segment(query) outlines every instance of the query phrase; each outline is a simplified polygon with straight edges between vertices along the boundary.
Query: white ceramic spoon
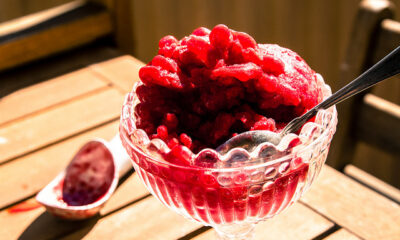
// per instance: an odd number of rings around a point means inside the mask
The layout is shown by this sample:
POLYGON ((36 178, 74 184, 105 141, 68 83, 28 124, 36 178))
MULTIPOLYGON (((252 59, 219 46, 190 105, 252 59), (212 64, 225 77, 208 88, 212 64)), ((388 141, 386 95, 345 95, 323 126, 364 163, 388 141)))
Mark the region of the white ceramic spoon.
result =
POLYGON ((45 206, 47 210, 54 215, 65 219, 76 220, 89 218, 98 213, 104 204, 110 197, 116 188, 119 180, 132 167, 130 159, 122 145, 118 134, 110 142, 100 139, 95 139, 85 144, 76 154, 66 169, 62 172, 44 188, 37 194, 36 199, 38 202, 45 206))

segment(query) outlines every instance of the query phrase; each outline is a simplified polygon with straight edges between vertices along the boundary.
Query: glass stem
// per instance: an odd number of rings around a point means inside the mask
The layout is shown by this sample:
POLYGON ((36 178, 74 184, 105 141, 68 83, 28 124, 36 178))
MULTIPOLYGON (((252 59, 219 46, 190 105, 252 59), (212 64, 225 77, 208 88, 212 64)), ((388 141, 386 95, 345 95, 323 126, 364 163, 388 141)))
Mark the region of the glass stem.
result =
POLYGON ((222 225, 214 226, 214 228, 217 234, 219 240, 249 240, 254 239, 254 232, 255 224, 251 223, 239 223, 241 224, 236 224, 222 225))

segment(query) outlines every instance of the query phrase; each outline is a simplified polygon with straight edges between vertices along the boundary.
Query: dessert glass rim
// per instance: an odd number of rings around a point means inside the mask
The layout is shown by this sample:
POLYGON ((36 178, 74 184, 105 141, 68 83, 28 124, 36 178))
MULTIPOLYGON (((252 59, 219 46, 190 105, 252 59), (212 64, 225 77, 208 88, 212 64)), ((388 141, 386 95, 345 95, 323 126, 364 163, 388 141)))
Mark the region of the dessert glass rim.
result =
MULTIPOLYGON (((120 135, 127 144, 136 151, 145 156, 147 161, 148 160, 155 163, 183 169, 211 171, 232 172, 247 170, 253 170, 258 168, 267 167, 291 159, 297 155, 309 150, 311 148, 318 142, 319 142, 329 134, 331 130, 335 131, 337 120, 337 111, 335 105, 325 110, 322 109, 318 111, 317 115, 323 113, 330 112, 331 116, 327 127, 322 126, 323 130, 318 137, 310 141, 305 144, 303 143, 293 148, 293 151, 288 152, 284 152, 284 155, 264 162, 241 166, 229 167, 206 167, 189 165, 189 166, 177 164, 165 161, 160 161, 154 156, 144 151, 133 143, 129 135, 125 121, 123 121, 124 113, 121 114, 119 131, 120 135)), ((321 75, 318 74, 318 84, 321 88, 324 99, 332 94, 329 85, 325 84, 321 75)), ((133 91, 126 94, 124 103, 123 104, 123 108, 129 103, 133 103, 137 98, 134 91, 141 82, 139 81, 134 84, 133 91), (129 94, 134 94, 134 99, 129 99, 129 94)), ((215 149, 209 148, 204 148, 192 157, 196 158, 199 154, 205 150, 212 151, 218 154, 218 156, 225 156, 234 150, 243 150, 247 152, 244 148, 236 147, 221 155, 215 149)), ((301 128, 300 134, 295 135, 300 136, 304 128, 307 124, 315 124, 321 126, 321 125, 314 122, 308 122, 301 128)), ((145 131, 138 129, 134 125, 134 130, 145 131)))

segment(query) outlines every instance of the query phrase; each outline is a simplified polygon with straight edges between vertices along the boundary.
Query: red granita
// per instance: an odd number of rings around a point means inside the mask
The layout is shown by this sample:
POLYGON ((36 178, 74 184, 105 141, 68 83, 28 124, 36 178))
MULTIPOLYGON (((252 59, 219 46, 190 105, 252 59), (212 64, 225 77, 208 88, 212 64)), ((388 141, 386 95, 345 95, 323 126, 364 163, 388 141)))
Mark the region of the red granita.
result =
POLYGON ((160 40, 158 54, 145 66, 141 68, 139 74, 142 84, 135 90, 140 102, 135 108, 136 127, 144 130, 150 138, 160 138, 169 146, 171 158, 182 164, 186 164, 184 157, 176 158, 179 154, 188 157, 206 147, 214 148, 238 133, 250 130, 269 130, 278 132, 292 119, 308 110, 321 101, 316 74, 299 55, 288 49, 272 44, 258 44, 249 34, 234 31, 223 25, 217 25, 211 31, 205 28, 195 29, 192 34, 178 41, 174 36, 166 36, 160 40))
POLYGON ((122 143, 131 157, 135 168, 140 177, 153 194, 177 212, 208 225, 231 224, 246 222, 255 222, 276 215, 298 198, 309 185, 319 170, 308 171, 310 161, 322 162, 322 154, 305 158, 290 153, 291 148, 300 144, 300 138, 290 134, 277 146, 259 144, 257 156, 243 149, 236 149, 225 154, 207 148, 215 148, 236 134, 247 131, 264 129, 279 132, 288 122, 311 108, 322 100, 321 79, 317 80, 317 74, 294 52, 276 45, 259 44, 247 34, 231 30, 223 25, 218 25, 211 30, 204 28, 197 28, 191 35, 180 40, 168 35, 160 40, 158 55, 138 72, 142 81, 133 92, 127 96, 121 121, 120 131, 122 143), (131 120, 133 120, 136 128, 144 130, 151 139, 160 139, 149 142, 143 131, 135 131, 131 120), (131 105, 136 104, 133 119, 126 119, 131 116, 131 105))

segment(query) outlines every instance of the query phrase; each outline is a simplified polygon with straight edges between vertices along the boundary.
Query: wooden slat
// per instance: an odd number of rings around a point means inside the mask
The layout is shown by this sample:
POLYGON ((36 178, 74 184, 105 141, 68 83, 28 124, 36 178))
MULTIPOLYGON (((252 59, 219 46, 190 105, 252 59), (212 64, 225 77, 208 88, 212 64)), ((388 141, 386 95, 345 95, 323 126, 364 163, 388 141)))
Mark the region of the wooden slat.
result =
POLYGON ((100 215, 104 216, 111 213, 117 209, 132 203, 132 201, 136 201, 141 198, 148 196, 150 197, 150 194, 143 183, 141 181, 139 177, 136 173, 134 173, 120 185, 111 198, 104 207, 100 211, 100 215))
POLYGON ((368 105, 377 109, 397 119, 400 119, 400 106, 373 95, 374 94, 366 94, 368 95, 364 96, 364 104, 368 105))
POLYGON ((153 197, 149 197, 124 209, 101 219, 97 223, 92 229, 84 228, 72 234, 60 239, 111 239, 115 238, 123 240, 124 239, 146 239, 159 240, 178 239, 202 226, 188 220, 168 209, 153 197))
POLYGON ((59 236, 62 236, 77 230, 81 231, 86 228, 89 229, 95 225, 98 219, 107 215, 133 201, 140 199, 149 194, 141 182, 136 174, 132 175, 118 188, 111 198, 100 211, 100 216, 84 221, 71 222, 61 221, 52 216, 46 212, 44 206, 30 211, 11 213, 7 210, 0 211, 0 222, 1 226, 8 226, 0 228, 0 233, 1 239, 18 239, 22 240, 27 239, 40 239, 44 240, 49 239, 59 239, 59 236))
POLYGON ((140 61, 133 57, 128 55, 125 55, 114 59, 90 66, 90 69, 96 72, 105 78, 119 88, 125 93, 131 91, 132 87, 135 82, 139 81, 139 77, 138 74, 139 70, 144 64, 140 61))
POLYGON ((360 238, 354 235, 345 229, 341 229, 331 234, 325 238, 323 239, 326 240, 360 240, 360 238))
POLYGON ((210 229, 192 238, 192 240, 201 240, 216 239, 217 237, 216 233, 214 229, 210 229))
POLYGON ((7 9, 7 11, 1 14, 0 17, 0 22, 8 21, 22 16, 25 15, 40 11, 44 9, 48 9, 70 1, 71 0, 47 0, 31 2, 29 1, 25 1, 24 3, 20 2, 17 2, 13 0, 4 0, 0 1, 0 9, 7 9))
POLYGON ((134 42, 134 38, 135 36, 133 32, 134 28, 133 27, 132 14, 131 14, 133 2, 131 1, 124 1, 106 0, 102 0, 108 5, 112 5, 108 2, 113 2, 112 10, 114 18, 115 34, 115 38, 117 45, 119 49, 126 53, 130 53, 134 52, 135 45, 134 42))
POLYGON ((390 102, 371 94, 367 94, 364 98, 360 111, 359 120, 356 125, 357 127, 357 135, 361 140, 392 153, 400 155, 400 106, 390 102))
MULTIPOLYGON (((342 87, 362 73, 365 69, 366 59, 377 30, 382 20, 393 17, 393 6, 390 2, 386 1, 361 1, 360 6, 352 26, 352 31, 349 38, 349 43, 346 50, 346 56, 340 67, 340 75, 337 87, 338 86, 342 87)), ((356 119, 357 107, 357 96, 338 105, 338 111, 341 117, 334 139, 332 143, 328 163, 338 169, 343 169, 345 165, 351 162, 354 155, 355 141, 350 133, 352 132, 352 119, 356 119)))
MULTIPOLYGON (((390 78, 383 82, 373 87, 371 91, 374 95, 392 103, 387 103, 388 106, 397 104, 397 106, 383 111, 384 115, 380 114, 375 117, 374 113, 368 116, 372 122, 369 121, 365 122, 360 113, 356 115, 360 119, 355 121, 358 124, 363 122, 363 137, 365 141, 360 141, 357 146, 355 155, 351 163, 382 180, 400 188, 400 179, 398 175, 398 169, 400 169, 400 143, 398 139, 400 128, 400 120, 397 120, 397 123, 384 120, 388 117, 387 113, 394 112, 394 109, 400 109, 400 77, 399 75, 390 78), (390 129, 389 132, 382 132, 383 128, 390 129), (375 136, 368 138, 364 138, 370 134, 375 136), (372 128, 369 124, 374 124, 372 128), (384 140, 380 139, 384 136, 384 140), (380 137, 375 137, 377 135, 380 137)), ((376 36, 376 43, 371 48, 370 53, 372 55, 368 61, 375 62, 381 59, 391 51, 400 45, 400 22, 385 18, 382 22, 376 36)), ((366 110, 375 105, 367 105, 362 109, 366 110)), ((400 110, 396 111, 400 114, 400 110)), ((392 0, 392 2, 399 6, 392 0)))
POLYGON ((88 69, 82 69, 32 86, 20 90, 0 99, 0 125, 11 120, 24 116, 65 101, 81 95, 88 92, 98 89, 107 85, 105 82, 98 78, 88 69))
POLYGON ((111 139, 118 131, 118 125, 119 121, 114 121, 114 122, 79 135, 70 139, 61 142, 34 153, 25 156, 0 166, 0 208, 1 208, 28 197, 36 193, 54 178, 57 174, 63 170, 72 159, 72 158, 82 145, 89 140, 97 137, 105 139, 111 139), (23 171, 23 177, 21 177, 21 171, 23 171))
POLYGON ((351 177, 365 185, 384 195, 400 204, 400 190, 390 185, 371 175, 352 165, 347 165, 344 170, 345 174, 351 177))
MULTIPOLYGON (((0 70, 2 70, 59 52, 73 48, 92 41, 98 38, 111 33, 112 29, 110 14, 101 6, 88 3, 82 6, 78 5, 71 10, 69 9, 61 14, 49 19, 43 18, 45 21, 26 29, 0 37, 0 51, 3 55, 0 59, 0 70)), ((12 29, 19 27, 19 23, 15 21, 8 23, 4 23, 3 27, 7 26, 12 29)), ((21 21, 27 21, 25 16, 21 21)), ((34 18, 38 18, 37 13, 34 18)), ((47 11, 42 14, 47 14, 47 11)))
POLYGON ((0 98, 8 95, 11 93, 38 83, 61 76, 68 73, 82 69, 91 64, 107 60, 121 55, 121 53, 116 49, 109 46, 105 46, 105 42, 100 41, 95 42, 95 43, 55 55, 55 56, 48 57, 40 61, 36 61, 26 65, 14 68, 4 72, 0 72, 0 98))
POLYGON ((361 238, 370 239, 397 239, 400 235, 400 206, 381 195, 358 183, 328 166, 324 166, 320 175, 309 191, 302 197, 301 201, 333 221, 339 225, 344 227, 361 238))
MULTIPOLYGON (((282 239, 282 240, 286 239, 290 240, 294 239, 301 240, 312 239, 334 226, 334 224, 316 213, 300 203, 294 205, 282 213, 271 219, 258 223, 255 230, 255 240, 282 239)), ((201 240, 212 239, 215 234, 213 230, 209 230, 197 236, 192 240, 201 240)))
POLYGON ((0 37, 20 31, 27 29, 36 25, 44 22, 50 20, 50 19, 75 9, 79 7, 83 6, 84 2, 83 0, 77 0, 79 1, 74 1, 55 7, 25 16, 5 22, 0 24, 0 37))
POLYGON ((381 59, 389 53, 398 46, 399 46, 400 42, 400 22, 389 19, 384 19, 381 24, 381 28, 379 33, 377 42, 376 47, 376 51, 374 51, 373 56, 372 56, 375 63, 381 59))
MULTIPOLYGON (((371 58, 373 62, 377 62, 396 48, 400 45, 400 22, 389 19, 386 19, 382 21, 379 31, 376 43, 376 46, 374 46, 375 51, 372 51, 373 56, 371 58)), ((389 101, 400 105, 400 76, 399 75, 392 77, 381 83, 373 87, 371 92, 389 101)), ((400 4, 400 0, 397 0, 399 4, 400 4)))
POLYGON ((106 89, 73 101, 65 103, 65 104, 28 118, 15 121, 0 127, 0 137, 2 141, 0 144, 0 163, 20 155, 34 150, 61 139, 110 120, 117 118, 120 113, 123 100, 123 96, 116 89, 106 89))

